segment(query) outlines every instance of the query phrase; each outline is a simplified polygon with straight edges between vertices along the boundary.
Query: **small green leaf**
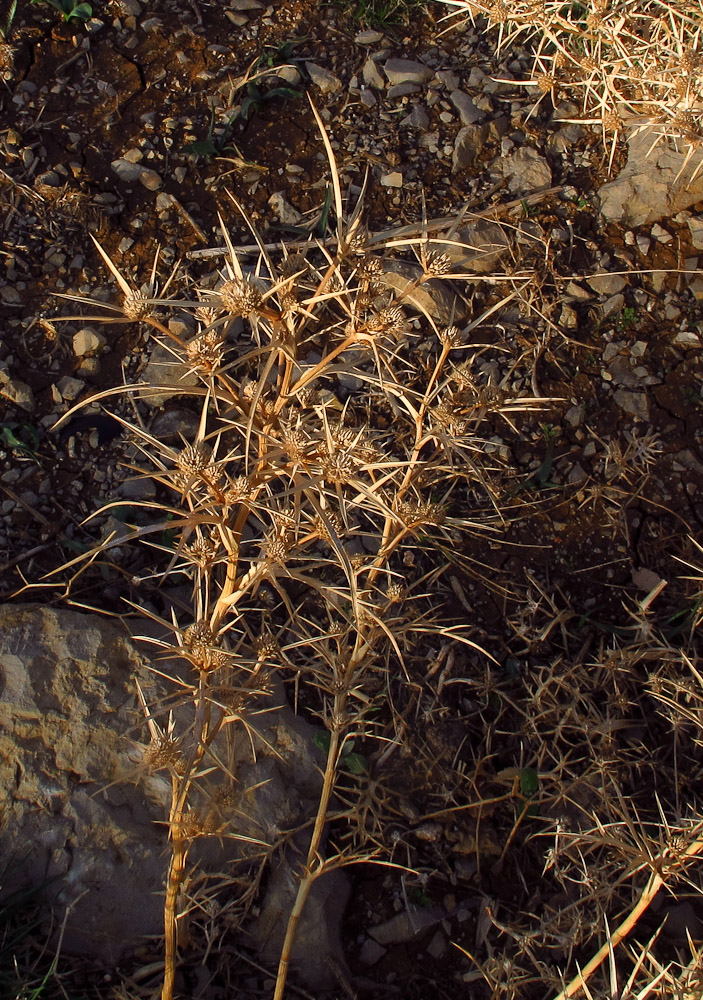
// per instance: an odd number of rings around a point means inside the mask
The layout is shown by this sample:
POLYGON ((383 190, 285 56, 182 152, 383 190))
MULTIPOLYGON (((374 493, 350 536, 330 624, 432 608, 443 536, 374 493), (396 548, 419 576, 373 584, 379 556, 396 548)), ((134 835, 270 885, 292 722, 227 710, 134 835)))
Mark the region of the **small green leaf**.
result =
POLYGON ((18 439, 14 432, 9 426, 4 425, 0 433, 0 439, 6 446, 14 449, 25 450, 26 446, 23 442, 18 439))
POLYGON ((313 742, 315 746, 326 754, 328 754, 330 745, 330 733, 323 729, 322 731, 316 732, 313 737, 313 742))
POLYGON ((366 760, 363 755, 353 752, 342 754, 341 765, 352 774, 357 776, 366 773, 367 767, 366 760))
POLYGON ((66 20, 77 19, 86 21, 90 19, 93 13, 91 5, 82 2, 65 13, 66 20))
POLYGON ((218 151, 217 148, 211 139, 205 139, 188 143, 181 148, 181 152, 187 155, 191 155, 208 160, 217 155, 218 151))
POLYGON ((523 768, 520 774, 520 790, 522 795, 528 798, 532 797, 538 790, 539 786, 539 778, 538 773, 534 768, 523 768))

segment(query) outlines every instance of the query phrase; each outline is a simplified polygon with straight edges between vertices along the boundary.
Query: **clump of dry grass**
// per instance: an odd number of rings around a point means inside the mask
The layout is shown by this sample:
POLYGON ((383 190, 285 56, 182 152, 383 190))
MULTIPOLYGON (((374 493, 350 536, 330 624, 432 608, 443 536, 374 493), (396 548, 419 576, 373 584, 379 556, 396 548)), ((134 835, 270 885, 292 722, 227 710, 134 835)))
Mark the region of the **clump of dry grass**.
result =
MULTIPOLYGON (((190 580, 192 609, 187 619, 157 620, 172 638, 158 642, 162 654, 188 664, 188 674, 177 677, 173 705, 190 707, 190 719, 181 727, 144 701, 150 738, 143 751, 143 767, 166 774, 172 783, 169 824, 171 852, 166 891, 164 1000, 172 998, 179 950, 179 921, 187 905, 184 888, 191 850, 200 837, 237 835, 235 813, 199 809, 201 776, 217 767, 234 802, 236 761, 223 760, 217 747, 232 727, 257 728, 251 707, 265 698, 273 671, 297 677, 330 736, 323 785, 281 954, 275 997, 283 995, 296 928, 312 885, 323 873, 361 857, 359 845, 374 839, 376 804, 350 801, 347 815, 356 819, 361 833, 346 846, 326 850, 324 834, 345 750, 353 739, 373 734, 372 711, 384 697, 389 672, 404 671, 404 653, 416 635, 437 628, 413 602, 414 592, 425 593, 444 568, 444 556, 466 528, 480 530, 454 498, 466 488, 492 502, 489 484, 501 463, 487 449, 479 429, 490 413, 512 413, 543 402, 513 397, 472 369, 481 347, 469 341, 483 314, 462 325, 437 323, 413 303, 416 290, 452 276, 449 259, 420 226, 414 238, 374 240, 362 225, 361 202, 347 215, 329 143, 321 127, 331 166, 337 229, 330 247, 316 241, 295 252, 269 250, 251 228, 259 248, 254 267, 245 268, 223 225, 228 254, 218 279, 188 299, 169 297, 178 282, 172 273, 159 295, 156 288, 156 263, 147 287, 135 288, 99 248, 122 293, 122 304, 93 319, 144 324, 198 379, 198 386, 182 389, 201 406, 197 434, 179 447, 164 444, 137 424, 126 424, 144 459, 133 471, 154 481, 161 495, 142 506, 156 511, 156 522, 134 531, 134 537, 157 539, 165 529, 177 534, 166 575, 181 574, 190 580), (415 256, 416 274, 399 293, 382 280, 390 258, 398 254, 415 256), (189 340, 171 333, 165 318, 185 312, 193 317, 197 330, 189 340)), ((148 392, 152 399, 159 387, 136 385, 103 394, 148 392)), ((490 316, 514 296, 511 290, 485 311, 490 316)), ((123 537, 103 542, 100 553, 127 542, 123 537)), ((460 627, 451 634, 473 647, 460 627)))
POLYGON ((539 104, 548 94, 554 98, 565 94, 581 103, 581 121, 602 126, 604 145, 611 141, 611 164, 617 136, 630 125, 653 130, 653 144, 664 136, 686 148, 688 159, 703 143, 703 58, 700 51, 700 34, 703 11, 701 0, 622 0, 585 0, 573 4, 556 0, 517 0, 513 4, 497 0, 442 0, 462 15, 486 18, 490 27, 498 27, 498 51, 509 48, 517 39, 534 44, 532 78, 519 84, 533 89, 539 104))

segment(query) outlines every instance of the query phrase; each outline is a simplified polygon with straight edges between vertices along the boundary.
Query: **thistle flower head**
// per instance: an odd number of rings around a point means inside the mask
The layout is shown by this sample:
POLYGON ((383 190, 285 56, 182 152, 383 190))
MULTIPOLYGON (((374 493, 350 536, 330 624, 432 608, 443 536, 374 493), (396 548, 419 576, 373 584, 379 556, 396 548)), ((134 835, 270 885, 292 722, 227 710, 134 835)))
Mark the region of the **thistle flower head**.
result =
POLYGON ((142 291, 134 289, 126 293, 123 299, 122 309, 124 314, 127 319, 133 322, 139 322, 144 320, 153 315, 155 310, 151 301, 142 291))
POLYGON ((438 276, 448 273, 451 269, 452 264, 450 258, 446 252, 431 250, 426 254, 426 273, 431 275, 438 276))
POLYGON ((235 277, 224 282, 218 292, 221 309, 232 316, 248 316, 259 311, 263 304, 262 292, 251 279, 235 277))
POLYGON ((210 466, 210 453, 201 445, 194 445, 188 444, 181 451, 176 460, 177 468, 185 475, 196 475, 206 471, 210 466))

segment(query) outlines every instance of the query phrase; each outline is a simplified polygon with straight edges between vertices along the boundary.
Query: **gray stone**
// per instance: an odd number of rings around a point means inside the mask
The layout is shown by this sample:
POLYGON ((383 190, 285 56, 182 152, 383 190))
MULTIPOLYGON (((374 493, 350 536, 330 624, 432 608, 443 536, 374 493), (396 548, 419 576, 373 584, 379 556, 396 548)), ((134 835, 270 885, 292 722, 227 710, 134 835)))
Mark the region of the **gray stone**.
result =
POLYGON ((502 227, 496 223, 480 219, 467 223, 458 233, 454 242, 435 244, 436 249, 447 253, 451 260, 455 270, 471 271, 477 274, 488 274, 499 266, 501 257, 512 245, 510 237, 502 227))
POLYGON ((0 369, 0 397, 10 401, 20 408, 29 413, 33 413, 36 408, 36 402, 31 387, 25 383, 11 375, 5 369, 0 369))
POLYGON ((429 315, 440 324, 445 325, 461 322, 465 314, 465 307, 461 299, 452 294, 446 282, 435 279, 431 279, 414 288, 407 295, 403 295, 422 273, 421 266, 407 262, 391 260, 384 262, 385 270, 379 277, 387 286, 396 290, 403 298, 403 304, 412 307, 425 315, 429 315))
POLYGON ((507 179, 510 192, 514 195, 528 194, 550 186, 552 182, 551 170, 546 160, 530 147, 521 147, 509 156, 504 158, 499 158, 492 166, 507 179))
POLYGON ((435 961, 439 961, 446 955, 448 947, 448 941, 446 936, 441 929, 437 929, 427 946, 427 952, 435 961))
POLYGON ((163 344, 155 342, 153 349, 148 362, 141 375, 141 380, 150 386, 151 391, 147 390, 139 397, 150 406, 159 406, 171 399, 180 395, 187 394, 189 389, 199 384, 199 377, 189 366, 179 359, 163 344))
POLYGON ((369 57, 364 64, 362 71, 362 77, 366 85, 382 90, 385 86, 385 82, 374 60, 369 57))
POLYGON ((484 147, 489 135, 489 128, 487 124, 480 125, 465 125, 458 133, 455 140, 452 158, 452 174, 465 169, 473 163, 484 147))
POLYGON ((435 75, 437 80, 439 81, 444 89, 450 92, 457 90, 460 84, 460 79, 457 73, 449 70, 437 70, 435 75))
POLYGON ((397 100, 403 97, 411 95, 419 92, 421 88, 417 84, 411 83, 401 83, 390 86, 387 91, 386 94, 389 100, 397 100))
POLYGON ((429 127, 430 121, 429 116, 425 108, 420 105, 416 105, 413 109, 401 122, 401 126, 408 126, 419 129, 421 131, 426 131, 429 127))
POLYGON ((628 162, 615 179, 602 186, 598 193, 600 212, 606 221, 619 223, 630 228, 650 224, 656 220, 670 217, 703 199, 703 170, 701 166, 703 151, 697 150, 688 160, 686 151, 677 152, 663 139, 652 149, 656 136, 649 128, 628 136, 628 162))
POLYGON ((364 45, 370 45, 375 44, 383 39, 383 33, 377 30, 368 29, 358 32, 354 39, 357 44, 364 45))
POLYGON ((649 401, 648 396, 644 393, 639 393, 628 391, 624 389, 619 389, 612 394, 618 406, 626 412, 642 420, 649 420, 649 401))
POLYGON ((295 66, 289 65, 276 68, 276 74, 287 86, 295 87, 299 85, 302 78, 300 73, 295 66))
POLYGON ((85 381, 68 376, 65 376, 57 381, 56 386, 63 399, 72 402, 76 400, 85 386, 85 381))
POLYGON ((190 441, 194 439, 198 429, 199 419, 197 415, 190 410, 180 409, 173 409, 156 415, 149 428, 149 432, 162 443, 171 443, 180 442, 184 439, 190 441))
POLYGON ((403 184, 403 174, 399 171, 395 171, 388 174, 382 175, 380 179, 380 184, 385 187, 394 188, 400 188, 403 184))
POLYGON ((459 113, 461 121, 464 126, 474 125, 481 121, 484 117, 484 113, 478 109, 471 98, 467 94, 460 90, 453 90, 450 95, 450 100, 459 113))
POLYGON ((691 215, 686 221, 690 231, 692 244, 695 249, 699 250, 703 250, 703 219, 691 215))
POLYGON ((368 932, 374 940, 383 945, 410 942, 426 929, 440 922, 444 916, 444 912, 440 909, 435 907, 428 909, 414 906, 407 910, 374 927, 370 928, 368 932))
POLYGON ((366 938, 363 943, 359 953, 359 960, 365 965, 370 967, 377 963, 387 953, 387 949, 371 938, 366 938))
POLYGON ((117 7, 120 13, 124 15, 136 17, 140 15, 142 11, 142 4, 137 0, 118 0, 117 7))
MULTIPOLYGON (((46 606, 14 605, 0 608, 0 857, 12 860, 11 876, 3 875, 3 892, 29 886, 45 886, 49 901, 68 914, 62 950, 89 956, 111 966, 142 943, 142 937, 162 933, 164 880, 168 861, 168 835, 165 823, 171 798, 171 782, 165 767, 148 770, 141 763, 148 734, 133 680, 137 676, 155 720, 166 728, 169 714, 159 708, 167 689, 166 676, 187 678, 193 673, 183 661, 158 658, 158 678, 115 620, 46 606)), ((293 714, 286 702, 282 683, 272 676, 270 696, 252 694, 246 724, 224 724, 212 746, 212 760, 223 764, 208 770, 195 782, 189 799, 194 814, 202 817, 204 832, 193 841, 189 860, 203 876, 231 871, 238 881, 278 846, 276 867, 269 878, 259 914, 251 918, 245 932, 266 960, 276 962, 310 832, 306 822, 314 813, 320 794, 324 756, 313 742, 317 729, 293 714)), ((332 871, 316 881, 302 915, 292 959, 303 979, 313 989, 325 988, 335 982, 331 966, 345 967, 339 928, 349 888, 344 873, 332 871)), ((192 705, 174 707, 174 730, 188 753, 192 705)), ((131 624, 159 639, 159 627, 143 621, 131 624)), ((116 521, 116 529, 128 532, 126 525, 116 521)))
POLYGON ((155 171, 149 168, 145 167, 139 162, 132 162, 126 158, 121 158, 111 161, 111 168, 117 175, 122 182, 129 184, 139 182, 146 188, 150 190, 156 190, 163 184, 160 175, 155 171))
POLYGON ((288 225, 296 225, 300 223, 302 217, 300 213, 285 199, 283 190, 272 194, 268 200, 269 205, 278 217, 281 222, 288 225))
POLYGON ((622 291, 628 284, 627 278, 624 275, 603 273, 595 275, 587 279, 587 283, 597 294, 607 296, 615 294, 622 291))
POLYGON ((342 84, 338 77, 328 70, 313 62, 306 62, 305 66, 314 85, 318 87, 323 94, 331 94, 336 93, 342 88, 342 84))
POLYGON ((72 341, 74 354, 79 357, 82 357, 98 353, 102 348, 106 342, 106 337, 89 327, 85 327, 75 333, 72 341))
POLYGON ((167 842, 161 805, 155 807, 143 791, 110 784, 129 767, 130 739, 136 716, 132 674, 139 674, 149 689, 143 664, 123 629, 109 620, 49 607, 17 605, 0 608, 0 812, 2 819, 0 854, 13 860, 14 885, 3 879, 5 892, 22 885, 43 886, 50 901, 68 910, 63 946, 67 952, 96 956, 113 963, 145 934, 159 934, 162 924, 163 853, 167 842))
POLYGON ((391 58, 386 61, 383 68, 388 81, 391 86, 406 83, 423 85, 433 78, 435 71, 422 63, 411 60, 395 58, 391 58))

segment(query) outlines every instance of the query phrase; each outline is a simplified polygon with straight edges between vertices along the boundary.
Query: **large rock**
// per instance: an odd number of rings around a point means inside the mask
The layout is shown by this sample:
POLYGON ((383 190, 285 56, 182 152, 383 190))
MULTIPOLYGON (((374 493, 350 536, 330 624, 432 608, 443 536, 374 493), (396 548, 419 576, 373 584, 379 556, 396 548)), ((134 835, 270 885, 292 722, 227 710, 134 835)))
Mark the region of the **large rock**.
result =
POLYGON ((615 179, 601 187, 598 193, 601 214, 607 222, 617 222, 628 227, 642 226, 674 215, 703 199, 703 151, 699 148, 687 159, 686 150, 677 151, 663 138, 652 148, 656 138, 650 129, 631 134, 628 140, 628 162, 615 179))
MULTIPOLYGON (((68 912, 62 949, 112 966, 149 936, 162 934, 164 882, 168 856, 167 819, 171 781, 164 770, 148 774, 139 766, 147 736, 134 681, 137 676, 156 715, 166 682, 158 681, 121 626, 108 618, 43 606, 17 605, 0 608, 0 857, 11 862, 1 890, 6 893, 25 886, 45 886, 49 904, 57 905, 59 921, 68 912)), ((261 904, 261 918, 250 922, 246 939, 260 947, 265 958, 276 961, 275 951, 309 833, 307 828, 291 839, 288 832, 300 828, 315 814, 325 757, 314 744, 316 729, 294 714, 285 701, 282 684, 271 679, 273 694, 248 701, 246 723, 225 726, 209 760, 223 762, 200 781, 190 800, 194 813, 209 821, 212 834, 195 840, 190 859, 202 875, 227 873, 245 874, 278 846, 277 864, 261 904), (278 906, 278 922, 271 920, 278 906)), ((320 878, 308 908, 304 911, 293 963, 311 988, 323 988, 334 981, 330 960, 343 965, 339 928, 348 889, 344 875, 320 878)), ((185 733, 193 712, 187 704, 175 710, 176 734, 185 733)), ((189 669, 183 662, 158 660, 158 672, 177 674, 189 669)))
POLYGON ((479 218, 471 220, 460 229, 452 242, 432 244, 435 250, 447 253, 455 271, 471 272, 477 274, 487 274, 501 268, 501 258, 511 249, 512 242, 509 232, 497 223, 489 220, 479 218))
POLYGON ((506 178, 509 191, 516 196, 526 195, 549 187, 552 183, 552 172, 547 160, 530 147, 521 147, 506 157, 499 158, 492 166, 506 178))
POLYGON ((439 279, 430 279, 415 287, 411 287, 423 273, 420 265, 402 261, 391 260, 384 262, 384 272, 378 276, 386 286, 395 290, 402 299, 403 304, 411 307, 445 325, 461 321, 465 315, 466 309, 462 301, 451 292, 447 284, 439 279))
POLYGON ((11 861, 12 884, 5 875, 3 889, 8 892, 22 884, 45 885, 50 902, 69 912, 63 945, 68 952, 96 956, 111 965, 144 935, 160 933, 162 925, 162 897, 167 841, 162 807, 132 785, 113 784, 130 766, 130 741, 137 719, 132 677, 138 674, 149 687, 144 664, 122 628, 112 622, 67 610, 19 605, 0 608, 0 856, 11 861))

